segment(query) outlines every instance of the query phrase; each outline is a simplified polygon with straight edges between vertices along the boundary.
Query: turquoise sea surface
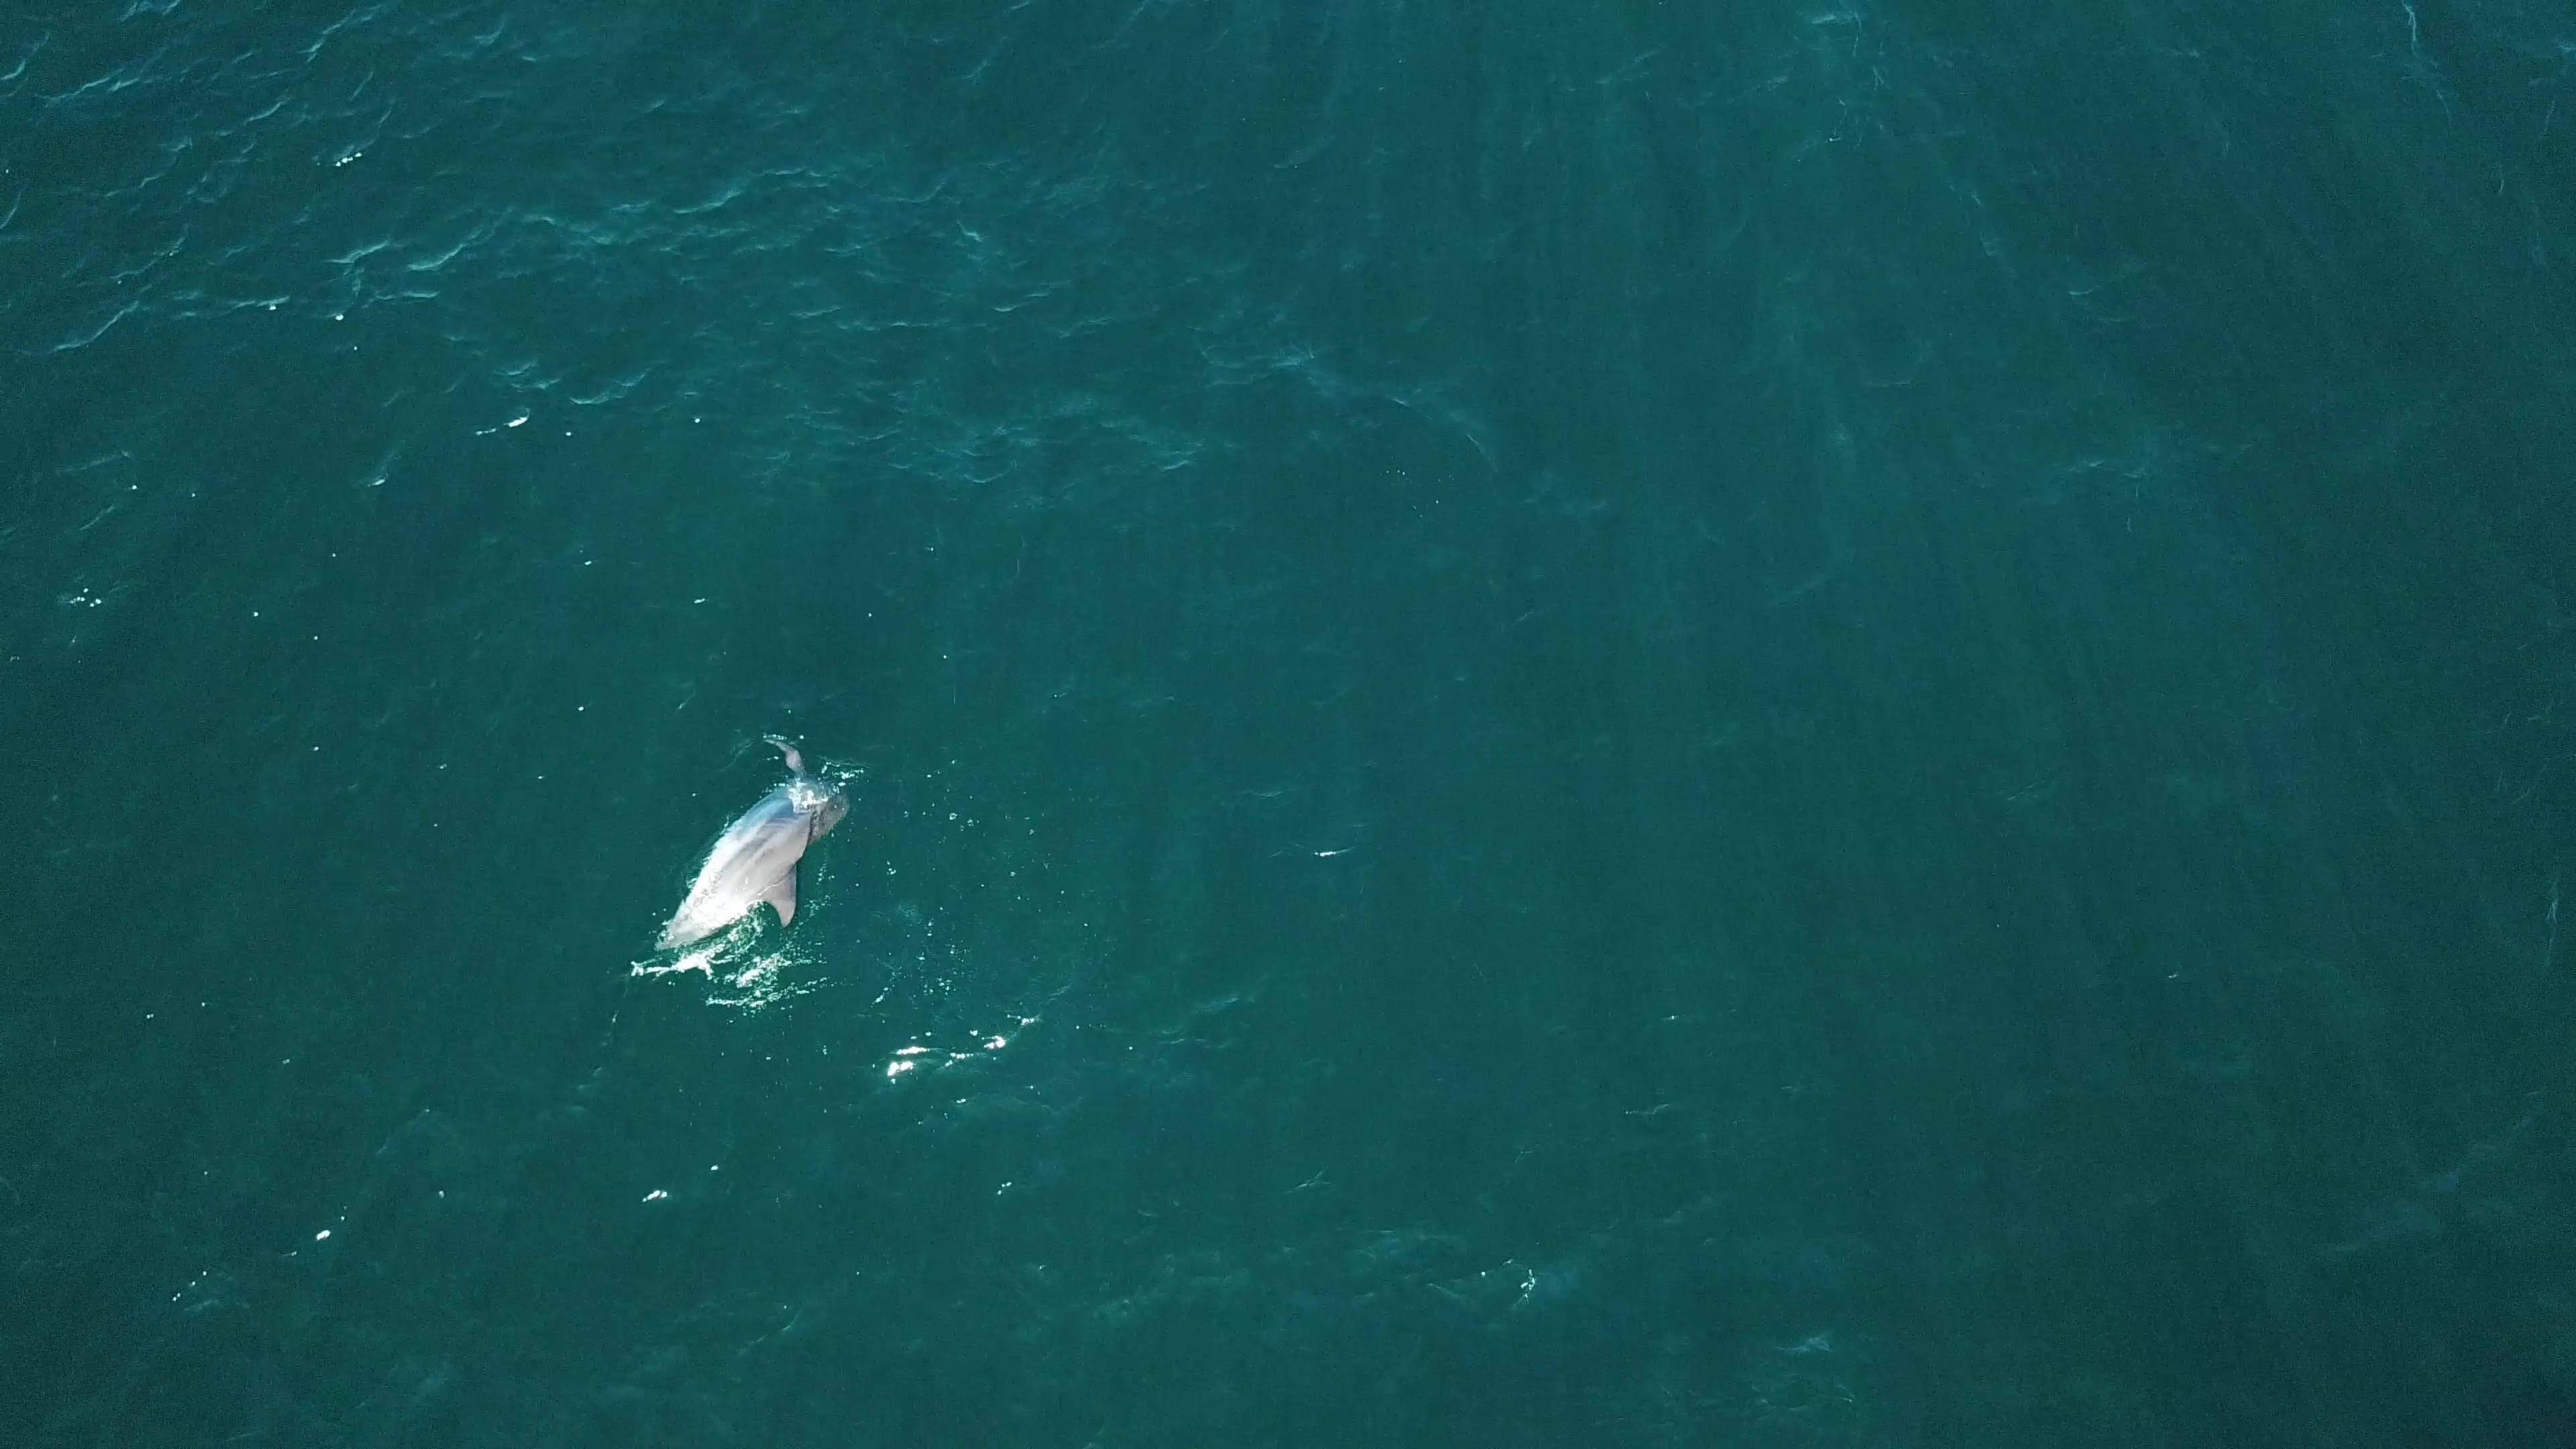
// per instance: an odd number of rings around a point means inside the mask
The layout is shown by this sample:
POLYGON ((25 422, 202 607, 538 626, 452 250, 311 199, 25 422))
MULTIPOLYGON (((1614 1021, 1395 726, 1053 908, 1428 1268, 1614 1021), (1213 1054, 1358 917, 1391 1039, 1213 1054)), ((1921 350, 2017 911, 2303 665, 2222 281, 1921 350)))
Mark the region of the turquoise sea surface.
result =
POLYGON ((42 0, 0 27, 0 1445, 19 1446, 2535 1446, 2576 1444, 2576 920, 2560 935, 2576 797, 2576 4, 2511 1, 1406 5, 1399 0, 421 5, 42 0), (784 778, 771 733, 847 784, 849 815, 807 855, 792 927, 761 910, 696 949, 654 948, 710 840, 784 778))

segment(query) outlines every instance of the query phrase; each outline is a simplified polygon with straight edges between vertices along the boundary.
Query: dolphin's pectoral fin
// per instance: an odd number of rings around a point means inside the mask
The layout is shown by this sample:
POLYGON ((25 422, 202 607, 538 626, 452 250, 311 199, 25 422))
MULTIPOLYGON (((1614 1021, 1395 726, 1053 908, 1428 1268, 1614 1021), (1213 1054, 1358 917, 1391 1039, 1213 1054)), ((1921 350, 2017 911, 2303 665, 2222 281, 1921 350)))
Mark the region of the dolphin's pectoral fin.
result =
POLYGON ((797 872, 791 868, 765 892, 762 898, 774 907, 782 926, 790 924, 797 908, 797 872))

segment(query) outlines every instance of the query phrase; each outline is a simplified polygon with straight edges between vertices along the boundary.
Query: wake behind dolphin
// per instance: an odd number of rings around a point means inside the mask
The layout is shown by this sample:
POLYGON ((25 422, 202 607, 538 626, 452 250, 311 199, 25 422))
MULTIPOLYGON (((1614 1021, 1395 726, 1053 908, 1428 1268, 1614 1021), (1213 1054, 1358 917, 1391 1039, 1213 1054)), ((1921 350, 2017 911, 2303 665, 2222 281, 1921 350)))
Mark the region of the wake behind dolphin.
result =
POLYGON ((797 908, 798 865, 809 846, 839 822, 848 806, 841 784, 809 773, 797 748, 777 736, 767 738, 782 751, 791 776, 732 823, 710 848, 681 906, 659 934, 658 948, 687 946, 717 933, 765 900, 774 907, 782 925, 791 923, 797 908))

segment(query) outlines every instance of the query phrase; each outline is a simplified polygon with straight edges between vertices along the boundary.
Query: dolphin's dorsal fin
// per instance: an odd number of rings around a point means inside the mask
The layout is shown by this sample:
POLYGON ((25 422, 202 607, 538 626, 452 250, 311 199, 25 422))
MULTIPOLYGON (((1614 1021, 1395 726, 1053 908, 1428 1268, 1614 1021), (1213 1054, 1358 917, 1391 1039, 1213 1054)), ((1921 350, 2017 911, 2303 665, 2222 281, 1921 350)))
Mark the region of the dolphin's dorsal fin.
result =
POLYGON ((782 926, 790 924, 797 909, 797 872, 791 868, 763 894, 762 898, 773 906, 782 926))
MULTIPOLYGON (((794 745, 781 736, 770 735, 765 737, 767 741, 781 750, 786 764, 793 774, 801 775, 805 773, 805 767, 800 753, 794 745)), ((790 888, 792 896, 792 882, 790 888)))

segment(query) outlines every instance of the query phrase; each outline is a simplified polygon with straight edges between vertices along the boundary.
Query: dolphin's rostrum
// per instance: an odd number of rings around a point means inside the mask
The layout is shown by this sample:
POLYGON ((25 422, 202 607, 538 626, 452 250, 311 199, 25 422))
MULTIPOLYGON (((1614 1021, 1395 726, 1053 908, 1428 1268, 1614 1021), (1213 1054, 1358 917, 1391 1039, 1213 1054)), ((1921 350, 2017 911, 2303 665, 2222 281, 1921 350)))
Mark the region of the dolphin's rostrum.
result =
POLYGON ((680 907, 660 933, 659 948, 685 946, 712 936, 765 900, 774 907, 782 925, 792 922, 797 906, 798 863, 811 843, 829 831, 846 813, 847 802, 840 783, 808 773, 798 750, 784 739, 771 735, 768 740, 782 751, 791 776, 731 824, 711 847, 680 907))

